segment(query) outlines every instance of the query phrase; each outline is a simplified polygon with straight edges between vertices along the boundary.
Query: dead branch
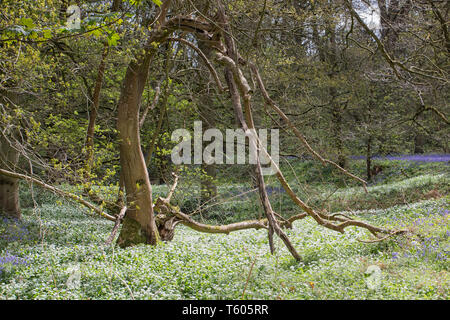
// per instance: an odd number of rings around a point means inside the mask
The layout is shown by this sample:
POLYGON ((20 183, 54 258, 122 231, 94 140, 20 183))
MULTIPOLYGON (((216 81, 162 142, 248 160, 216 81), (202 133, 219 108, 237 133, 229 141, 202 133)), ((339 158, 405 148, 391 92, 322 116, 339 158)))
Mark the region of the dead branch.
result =
MULTIPOLYGON (((358 226, 363 227, 372 232, 380 232, 385 233, 390 232, 385 229, 376 227, 358 220, 346 219, 335 216, 328 216, 321 213, 317 213, 310 207, 300 199, 297 196, 287 182, 278 166, 267 152, 262 146, 258 146, 264 152, 266 157, 271 160, 271 164, 276 170, 276 174, 281 184, 293 201, 307 213, 315 219, 317 223, 333 230, 343 233, 345 228, 349 226, 358 226), (338 221, 342 223, 337 225, 330 222, 331 221, 338 221)), ((230 65, 230 69, 234 72, 234 79, 240 79, 242 75, 242 72, 237 72, 237 67, 233 60, 218 53, 217 55, 220 62, 230 65)), ((295 128, 287 117, 276 105, 270 98, 265 90, 263 83, 257 69, 253 65, 253 70, 256 74, 259 85, 268 100, 272 102, 271 105, 280 111, 280 115, 285 119, 295 128)), ((238 86, 244 93, 244 104, 246 100, 251 101, 248 92, 248 86, 245 81, 238 86)), ((311 149, 322 161, 326 163, 331 161, 324 159, 311 148, 311 149)), ((352 176, 350 173, 336 164, 336 166, 340 168, 352 176)), ((354 176, 358 180, 365 182, 364 180, 354 176)), ((303 137, 300 132, 296 129, 300 136, 303 137)), ((303 138, 305 142, 307 143, 305 139, 303 138)))
POLYGON ((398 230, 389 234, 384 237, 379 238, 371 240, 363 240, 358 238, 357 241, 364 243, 374 243, 383 241, 396 235, 403 234, 409 231, 405 230, 398 230))
MULTIPOLYGON (((156 219, 157 224, 166 232, 161 232, 162 235, 170 232, 166 228, 172 228, 171 233, 173 233, 173 228, 180 223, 187 226, 192 229, 203 233, 226 234, 236 231, 251 229, 268 229, 268 222, 267 218, 261 219, 249 220, 223 225, 210 225, 197 222, 190 216, 180 211, 180 209, 176 206, 171 205, 166 199, 159 197, 156 202, 154 209, 157 212, 156 219), (168 220, 171 223, 167 224, 168 220)), ((294 216, 284 221, 277 221, 282 228, 292 228, 293 222, 304 218, 308 215, 303 213, 294 216)), ((162 240, 168 240, 162 236, 162 240)))
MULTIPOLYGON (((278 166, 267 152, 258 142, 259 146, 267 158, 271 160, 271 164, 276 170, 276 174, 281 184, 292 200, 319 224, 325 227, 343 234, 346 227, 355 226, 364 228, 376 236, 380 233, 385 234, 392 234, 393 232, 384 228, 380 228, 364 222, 339 215, 334 215, 330 216, 323 213, 317 212, 310 207, 300 199, 298 197, 287 182, 278 166), (337 224, 332 222, 338 222, 337 224)), ((310 147, 307 141, 294 125, 269 96, 264 86, 263 82, 255 65, 249 63, 251 69, 256 77, 260 89, 266 101, 289 125, 300 140, 315 157, 325 164, 331 164, 336 167, 345 174, 363 183, 366 193, 367 191, 366 182, 360 178, 353 175, 335 163, 322 157, 310 147)), ((233 60, 219 52, 216 54, 218 61, 227 66, 233 75, 233 79, 238 85, 239 91, 243 97, 246 108, 247 117, 251 119, 250 98, 250 91, 247 81, 242 81, 243 75, 233 60)), ((397 234, 403 232, 400 230, 393 233, 397 234)), ((230 92, 233 90, 230 86, 230 92)), ((261 200, 264 201, 263 195, 261 200)))
POLYGON ((172 196, 177 186, 178 180, 179 178, 180 177, 173 172, 172 171, 172 175, 174 178, 175 179, 173 184, 169 191, 167 196, 166 199, 167 202, 170 202, 172 196))
POLYGON ((110 235, 106 241, 105 244, 107 246, 111 245, 112 241, 113 241, 121 223, 125 215, 127 208, 125 205, 120 211, 120 212, 117 218, 116 219, 114 226, 110 235))
MULTIPOLYGON (((233 38, 230 36, 231 32, 228 24, 223 5, 219 3, 219 19, 222 23, 226 32, 221 32, 225 42, 225 46, 228 57, 220 52, 216 51, 216 55, 218 62, 225 65, 226 71, 228 73, 227 80, 229 90, 232 96, 232 100, 235 112, 237 117, 240 121, 241 126, 244 131, 255 129, 251 108, 251 95, 252 91, 245 77, 237 64, 239 57, 233 38), (241 96, 245 109, 246 121, 242 118, 242 113, 241 96)), ((273 239, 273 233, 277 234, 284 243, 292 255, 297 261, 302 261, 301 257, 296 250, 285 233, 284 233, 275 217, 266 189, 261 167, 260 158, 256 155, 257 162, 254 167, 256 175, 256 182, 259 192, 260 198, 268 223, 268 236, 271 253, 273 254, 275 249, 273 239)), ((256 136, 250 139, 250 144, 259 148, 260 143, 256 136)), ((257 153, 257 148, 249 148, 257 153)))
POLYGON ((156 222, 159 227, 161 236, 162 240, 167 240, 161 235, 169 234, 173 237, 173 229, 176 225, 175 222, 181 223, 199 232, 212 233, 219 233, 228 234, 234 231, 249 229, 257 229, 266 228, 267 220, 264 219, 260 220, 251 220, 225 225, 209 225, 200 223, 191 218, 189 215, 182 213, 178 207, 172 205, 165 199, 161 197, 157 199, 154 209, 157 213, 156 218, 156 222))
POLYGON ((166 39, 169 41, 173 41, 182 43, 190 47, 195 51, 197 52, 204 62, 212 75, 218 87, 220 92, 226 91, 222 85, 217 73, 215 69, 209 60, 203 52, 196 45, 189 41, 185 39, 181 38, 172 38, 170 37, 166 39))

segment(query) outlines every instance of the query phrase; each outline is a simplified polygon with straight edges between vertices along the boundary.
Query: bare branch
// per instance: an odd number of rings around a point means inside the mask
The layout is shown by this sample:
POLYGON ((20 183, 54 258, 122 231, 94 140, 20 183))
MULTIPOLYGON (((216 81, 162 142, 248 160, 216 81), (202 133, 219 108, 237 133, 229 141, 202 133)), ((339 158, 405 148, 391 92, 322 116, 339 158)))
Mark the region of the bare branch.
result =
POLYGON ((166 201, 169 202, 170 202, 172 196, 177 186, 178 180, 179 178, 180 177, 173 172, 172 171, 172 175, 174 178, 175 179, 173 184, 169 191, 168 196, 167 194, 166 201))
POLYGON ((398 61, 393 59, 387 51, 383 43, 379 38, 367 25, 360 16, 354 9, 350 1, 348 0, 344 0, 344 3, 352 15, 372 38, 376 42, 378 47, 380 50, 382 55, 391 67, 397 77, 397 78, 411 82, 402 76, 401 76, 397 67, 411 74, 415 74, 423 77, 433 79, 446 83, 449 81, 444 78, 434 76, 426 73, 418 68, 413 68, 420 71, 416 71, 411 68, 409 68, 402 63, 398 61))
POLYGON ((213 67, 211 63, 206 56, 196 45, 189 41, 182 38, 172 38, 170 37, 166 39, 169 41, 173 41, 180 42, 190 47, 199 54, 199 55, 205 63, 210 72, 213 76, 216 83, 221 93, 225 90, 221 83, 221 82, 214 67, 213 67))
POLYGON ((0 174, 11 177, 16 178, 34 183, 59 195, 73 200, 85 206, 98 214, 103 217, 111 221, 116 221, 116 218, 104 212, 102 209, 95 206, 83 199, 79 196, 75 194, 68 192, 62 190, 53 186, 47 184, 35 178, 25 175, 1 169, 0 168, 0 174))
POLYGON ((117 217, 112 231, 110 235, 106 241, 105 244, 107 246, 111 245, 112 241, 113 241, 116 234, 126 212, 127 208, 125 205, 120 211, 119 215, 117 217))

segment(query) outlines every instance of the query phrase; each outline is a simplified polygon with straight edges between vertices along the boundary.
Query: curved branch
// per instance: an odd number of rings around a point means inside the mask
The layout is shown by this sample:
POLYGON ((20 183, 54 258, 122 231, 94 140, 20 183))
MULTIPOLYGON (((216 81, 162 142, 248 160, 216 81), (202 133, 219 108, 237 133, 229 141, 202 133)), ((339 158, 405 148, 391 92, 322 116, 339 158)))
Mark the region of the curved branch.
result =
POLYGON ((124 217, 126 212, 127 208, 125 205, 120 211, 120 212, 116 220, 112 231, 110 235, 106 241, 105 244, 107 246, 111 245, 112 241, 113 241, 115 236, 124 217))
MULTIPOLYGON (((174 216, 177 220, 172 225, 173 228, 180 223, 196 231, 207 233, 215 233, 228 234, 235 231, 250 229, 268 229, 268 222, 267 218, 242 221, 225 225, 210 225, 201 223, 196 221, 190 216, 180 211, 179 208, 170 204, 167 199, 159 197, 156 202, 154 209, 157 213, 156 219, 160 218, 160 223, 164 225, 163 221, 172 219, 174 216)), ((306 213, 302 213, 283 221, 278 221, 280 227, 287 228, 292 228, 292 223, 308 216, 306 213)))
POLYGON ((172 196, 177 186, 178 182, 179 176, 173 172, 172 173, 173 178, 174 176, 174 181, 172 186, 169 191, 167 196, 166 199, 167 202, 170 202, 172 196))
MULTIPOLYGON (((343 233, 345 228, 351 226, 363 227, 376 236, 379 233, 392 233, 392 231, 374 226, 364 222, 340 215, 336 215, 329 216, 325 214, 315 211, 299 198, 289 185, 278 166, 273 160, 265 148, 260 145, 260 150, 264 152, 265 156, 271 161, 271 165, 275 168, 278 179, 285 190, 292 200, 319 224, 325 227, 338 232, 343 233), (341 222, 338 224, 331 223, 332 221, 341 222)), ((254 65, 250 64, 251 67, 257 78, 258 84, 266 100, 297 133, 300 139, 309 146, 301 134, 283 112, 276 105, 268 95, 257 69, 254 65)), ((239 69, 231 58, 223 56, 223 55, 219 53, 217 54, 219 61, 225 64, 233 71, 235 80, 239 83, 240 89, 244 94, 244 100, 248 95, 248 87, 246 84, 239 81, 243 73, 237 71, 239 69)), ((324 163, 328 163, 334 165, 346 174, 355 179, 362 182, 365 190, 367 192, 365 181, 353 175, 330 160, 324 159, 310 147, 310 150, 324 163)), ((403 232, 401 231, 394 231, 395 234, 403 232)))
POLYGON ((358 238, 357 241, 365 243, 374 243, 383 241, 391 237, 396 235, 401 234, 408 232, 407 230, 398 230, 391 233, 384 237, 376 239, 370 240, 363 240, 358 238))
POLYGON ((216 83, 218 87, 220 92, 221 92, 225 91, 224 87, 223 87, 216 71, 206 56, 196 45, 189 41, 182 38, 174 38, 170 37, 166 39, 169 41, 174 41, 182 43, 190 47, 199 54, 200 57, 202 58, 210 72, 213 76, 216 83))
POLYGON ((268 220, 264 219, 266 221, 258 220, 252 220, 239 222, 226 225, 209 225, 200 223, 195 221, 187 215, 178 212, 177 217, 184 219, 179 222, 185 225, 196 231, 208 233, 218 233, 229 234, 230 232, 248 229, 263 229, 261 228, 267 229, 266 224, 268 220))

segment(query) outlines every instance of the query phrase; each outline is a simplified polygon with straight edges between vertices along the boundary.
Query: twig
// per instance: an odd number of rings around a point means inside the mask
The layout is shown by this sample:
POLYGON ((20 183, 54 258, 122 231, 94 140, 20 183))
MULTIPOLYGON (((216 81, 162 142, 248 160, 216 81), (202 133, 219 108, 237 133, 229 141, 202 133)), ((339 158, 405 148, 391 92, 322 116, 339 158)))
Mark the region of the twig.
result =
POLYGON ((127 208, 125 205, 121 210, 117 218, 116 219, 113 229, 110 235, 106 241, 105 244, 107 246, 111 245, 112 242, 124 217, 126 212, 127 208))
POLYGON ((256 262, 257 257, 256 256, 252 263, 250 267, 250 268, 246 281, 244 289, 242 295, 241 299, 244 299, 245 292, 247 288, 252 272, 253 269, 256 262))
POLYGON ((352 174, 331 160, 325 159, 312 148, 309 144, 306 139, 303 135, 291 121, 286 115, 275 103, 270 97, 266 90, 263 82, 257 68, 254 64, 249 64, 251 69, 255 76, 260 90, 266 103, 275 111, 277 112, 280 117, 284 120, 291 129, 295 135, 302 143, 311 154, 324 164, 330 164, 335 167, 343 173, 348 176, 362 183, 364 189, 367 194, 367 185, 366 181, 352 174))
POLYGON ((205 63, 210 72, 213 76, 216 83, 218 87, 220 92, 221 92, 225 91, 224 87, 223 87, 216 71, 209 60, 206 56, 196 45, 189 41, 182 38, 174 38, 170 37, 166 39, 169 41, 174 41, 179 42, 185 44, 190 47, 199 54, 199 55, 205 63))
POLYGON ((168 196, 167 194, 166 201, 169 202, 170 202, 172 196, 177 186, 178 180, 179 178, 180 177, 173 172, 172 171, 172 175, 174 178, 175 179, 173 184, 169 191, 168 196))
POLYGON ((357 241, 365 243, 374 243, 383 241, 393 236, 406 233, 407 232, 409 231, 405 230, 401 229, 403 230, 397 230, 389 234, 384 237, 371 240, 364 240, 357 238, 357 241))

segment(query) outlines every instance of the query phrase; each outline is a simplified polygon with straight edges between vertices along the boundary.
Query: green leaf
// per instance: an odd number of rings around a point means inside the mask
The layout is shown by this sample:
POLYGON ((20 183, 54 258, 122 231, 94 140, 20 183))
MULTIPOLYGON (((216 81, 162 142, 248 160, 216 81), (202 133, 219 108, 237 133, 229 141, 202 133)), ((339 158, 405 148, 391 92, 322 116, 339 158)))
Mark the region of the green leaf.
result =
POLYGON ((52 37, 52 33, 51 30, 47 29, 43 31, 43 37, 46 39, 50 39, 52 37))
POLYGON ((30 18, 22 18, 21 17, 20 22, 21 25, 26 27, 26 29, 31 29, 35 27, 35 24, 34 24, 32 19, 30 18))
POLYGON ((94 29, 96 30, 92 31, 92 35, 95 37, 100 37, 102 35, 102 31, 99 29, 94 29))
POLYGON ((161 6, 162 2, 161 0, 152 0, 156 5, 161 6))
POLYGON ((112 33, 108 35, 108 40, 107 40, 109 45, 112 46, 116 45, 118 40, 120 39, 120 36, 116 33, 112 33))

